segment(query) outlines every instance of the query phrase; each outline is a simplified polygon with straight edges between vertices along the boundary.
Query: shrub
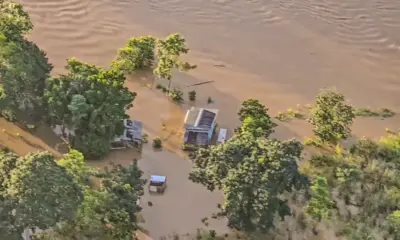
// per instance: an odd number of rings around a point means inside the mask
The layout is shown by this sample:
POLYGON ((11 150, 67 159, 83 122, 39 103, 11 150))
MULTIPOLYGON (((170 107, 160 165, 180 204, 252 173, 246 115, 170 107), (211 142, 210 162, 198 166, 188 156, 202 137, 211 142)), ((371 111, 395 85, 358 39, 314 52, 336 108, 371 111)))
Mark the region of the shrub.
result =
POLYGON ((196 91, 193 90, 193 91, 188 92, 188 96, 190 101, 192 101, 192 102, 196 100, 196 91))
POLYGON ((177 89, 174 88, 169 94, 169 97, 175 102, 179 103, 183 101, 183 92, 181 90, 177 89))
POLYGON ((327 89, 322 91, 317 95, 315 104, 311 110, 312 114, 309 121, 313 126, 313 131, 316 137, 317 137, 322 141, 336 144, 339 140, 346 139, 350 135, 351 131, 350 126, 352 125, 354 117, 355 117, 354 110, 350 105, 346 104, 345 96, 333 89, 327 89))
POLYGON ((322 142, 318 139, 310 137, 309 138, 305 138, 304 143, 303 141, 304 145, 309 146, 320 147, 322 146, 322 142))
POLYGON ((156 85, 156 89, 160 90, 166 87, 162 86, 164 85, 158 84, 156 85))
POLYGON ((143 143, 148 143, 148 134, 143 134, 142 139, 143 143))
POLYGON ((6 109, 1 111, 1 115, 8 121, 12 122, 16 121, 16 117, 14 113, 10 110, 6 109))
POLYGON ((153 140, 152 144, 153 148, 158 149, 162 148, 162 140, 158 137, 157 137, 154 139, 153 140))
POLYGON ((388 118, 393 117, 396 113, 393 111, 387 108, 381 108, 377 110, 375 110, 367 108, 358 108, 356 109, 355 109, 354 113, 356 116, 365 117, 377 117, 388 118))
POLYGON ((395 112, 389 109, 385 108, 381 108, 380 110, 380 114, 383 118, 387 118, 392 117, 396 114, 395 112))
POLYGON ((211 97, 208 97, 207 102, 207 104, 209 104, 213 103, 213 101, 211 97))

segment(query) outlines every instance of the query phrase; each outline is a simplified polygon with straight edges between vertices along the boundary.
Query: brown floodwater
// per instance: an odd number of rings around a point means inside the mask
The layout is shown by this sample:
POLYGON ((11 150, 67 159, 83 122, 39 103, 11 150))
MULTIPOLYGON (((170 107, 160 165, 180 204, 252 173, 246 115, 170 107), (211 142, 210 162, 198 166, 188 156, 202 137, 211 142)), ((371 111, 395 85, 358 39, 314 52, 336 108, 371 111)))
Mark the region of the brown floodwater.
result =
MULTIPOLYGON (((106 67, 115 56, 118 48, 123 46, 130 37, 150 34, 160 37, 176 32, 183 34, 191 50, 187 59, 199 67, 188 74, 176 74, 173 78, 173 86, 182 87, 185 91, 194 89, 185 85, 208 81, 215 82, 195 87, 198 97, 195 106, 207 106, 207 97, 214 99, 213 108, 220 108, 218 119, 219 126, 228 128, 230 133, 238 123, 236 113, 241 102, 248 98, 257 98, 269 107, 272 114, 297 105, 311 103, 319 89, 333 86, 345 94, 353 104, 363 107, 385 107, 400 111, 400 1, 395 0, 164 0, 20 0, 31 15, 35 27, 30 37, 44 49, 55 66, 55 73, 62 73, 66 58, 73 57, 106 67)), ((157 135, 169 141, 168 149, 175 150, 179 147, 184 110, 189 106, 178 106, 167 101, 164 95, 154 89, 153 80, 142 76, 128 78, 127 86, 138 93, 134 106, 129 112, 132 117, 143 121, 147 132, 153 136, 157 135)), ((354 127, 355 135, 378 136, 384 133, 385 128, 399 128, 400 117, 385 120, 358 119, 354 127)), ((303 121, 281 124, 276 133, 281 137, 303 137, 310 134, 310 126, 303 121)), ((155 162, 174 157, 168 154, 145 152, 146 159, 154 159, 154 167, 159 165, 155 162)), ((151 224, 170 223, 169 215, 160 220, 155 211, 153 217, 148 217, 151 224)), ((173 169, 179 169, 184 179, 190 166, 178 166, 173 169)), ((177 202, 159 200, 159 204, 169 208, 177 202)), ((156 237, 170 230, 152 229, 156 237)), ((193 188, 185 179, 186 186, 185 191, 193 188)), ((194 220, 203 217, 200 212, 198 216, 190 215, 194 220)), ((186 191, 186 198, 194 195, 186 191)), ((114 156, 117 162, 122 157, 114 156)), ((172 189, 175 195, 180 191, 172 189)), ((149 164, 148 175, 152 172, 149 164)), ((184 217, 180 225, 186 223, 184 217)), ((211 205, 215 208, 215 201, 211 205)))
MULTIPOLYGON (((161 37, 174 32, 183 33, 191 49, 188 59, 198 65, 198 69, 187 75, 175 75, 174 84, 180 86, 210 80, 214 83, 197 87, 199 99, 197 105, 206 105, 206 100, 209 96, 213 98, 217 107, 222 109, 219 119, 222 124, 232 129, 237 123, 235 115, 241 101, 251 97, 260 99, 274 112, 301 104, 310 103, 320 88, 334 86, 348 97, 352 103, 363 106, 392 108, 400 110, 400 1, 392 0, 349 0, 345 1, 325 0, 208 0, 162 0, 139 1, 135 0, 21 0, 30 14, 35 25, 31 38, 47 51, 51 61, 56 65, 55 72, 62 71, 66 59, 72 56, 96 64, 107 66, 116 54, 117 49, 123 45, 129 37, 151 34, 161 37)), ((152 110, 157 112, 157 105, 152 110)), ((286 132, 294 132, 291 128, 286 132)), ((302 135, 301 131, 296 133, 302 135)))

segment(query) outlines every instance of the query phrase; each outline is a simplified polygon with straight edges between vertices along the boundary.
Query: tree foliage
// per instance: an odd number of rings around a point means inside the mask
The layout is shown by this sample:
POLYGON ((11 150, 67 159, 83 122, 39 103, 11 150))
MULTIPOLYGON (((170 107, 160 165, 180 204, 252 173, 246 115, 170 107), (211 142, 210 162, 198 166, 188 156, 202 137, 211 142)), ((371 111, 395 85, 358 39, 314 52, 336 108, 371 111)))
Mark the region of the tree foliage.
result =
POLYGON ((218 189, 223 191, 225 199, 222 209, 229 221, 229 226, 236 229, 250 231, 258 230, 267 231, 273 226, 276 215, 280 215, 282 218, 290 213, 286 200, 282 197, 282 193, 290 191, 294 188, 300 189, 306 183, 306 179, 299 173, 296 161, 300 158, 301 150, 301 144, 293 140, 282 142, 261 138, 257 138, 251 134, 247 133, 242 133, 235 136, 223 144, 211 147, 207 149, 200 149, 194 159, 195 166, 189 176, 192 181, 204 185, 211 191, 218 189))
POLYGON ((175 33, 170 35, 164 40, 158 39, 157 42, 157 60, 158 60, 156 68, 154 69, 154 73, 159 77, 163 79, 172 80, 172 70, 177 69, 181 71, 187 71, 196 68, 196 66, 184 61, 180 58, 182 54, 187 54, 189 50, 186 46, 184 38, 179 34, 175 33))
POLYGON ((325 184, 321 185, 317 195, 314 194, 312 200, 309 204, 309 209, 318 209, 310 213, 315 213, 326 212, 329 201, 327 190, 329 189, 329 195, 337 202, 341 202, 330 210, 335 212, 338 217, 333 219, 335 226, 343 225, 343 222, 350 225, 351 229, 347 234, 348 239, 375 239, 373 233, 380 235, 386 235, 390 239, 397 239, 399 236, 395 226, 396 211, 400 203, 400 179, 397 174, 400 169, 400 135, 396 134, 383 137, 380 141, 375 141, 368 139, 361 139, 352 146, 349 151, 341 150, 333 154, 329 154, 313 156, 310 162, 309 174, 314 178, 321 176, 327 177, 328 188, 326 188, 325 184), (314 204, 313 200, 317 196, 319 200, 319 204, 314 204))
POLYGON ((328 219, 330 210, 333 206, 333 201, 332 201, 328 187, 327 179, 324 177, 318 176, 314 181, 312 186, 311 187, 311 191, 312 191, 311 195, 312 197, 306 209, 308 213, 309 214, 315 219, 319 221, 322 219, 328 219))
POLYGON ((349 136, 351 132, 350 127, 355 117, 353 109, 351 106, 346 104, 344 96, 333 89, 327 89, 322 91, 317 95, 315 104, 311 110, 312 114, 311 118, 309 120, 313 127, 313 132, 321 141, 335 143, 341 139, 345 139, 349 136))
POLYGON ((151 36, 146 36, 144 37, 136 38, 132 38, 127 42, 126 47, 119 49, 118 54, 116 59, 113 63, 113 67, 123 72, 132 73, 139 70, 149 69, 153 67, 155 58, 155 51, 156 39, 151 36))
POLYGON ((0 0, 0 33, 3 33, 6 38, 10 41, 18 41, 22 39, 25 34, 32 30, 33 26, 28 13, 24 10, 22 4, 16 3, 10 1, 0 0))
POLYGON ((32 29, 33 27, 27 12, 25 12, 21 4, 5 1, 0 1, 0 75, 3 92, 4 94, 0 101, 0 108, 15 111, 28 111, 29 114, 33 114, 38 108, 42 106, 42 100, 45 83, 53 66, 49 63, 45 53, 33 42, 24 39, 24 35, 32 29))
POLYGON ((136 204, 137 201, 143 193, 143 186, 145 182, 141 178, 143 174, 141 170, 137 167, 136 161, 126 167, 119 165, 111 165, 103 171, 99 172, 89 167, 82 164, 82 154, 73 150, 63 158, 60 163, 73 175, 76 182, 79 182, 84 191, 84 197, 83 202, 77 210, 76 217, 74 220, 65 222, 50 230, 36 235, 34 239, 47 240, 58 239, 107 240, 129 240, 133 239, 133 234, 137 228, 137 223, 136 214, 139 210, 136 204), (89 176, 93 176, 94 173, 101 181, 101 185, 98 189, 90 187, 89 182, 85 181, 89 176))
POLYGON ((12 236, 19 234, 26 228, 37 228, 46 229, 54 226, 59 222, 71 220, 75 218, 76 209, 82 201, 83 197, 81 189, 73 180, 72 176, 56 163, 55 158, 49 153, 45 152, 31 153, 24 157, 18 157, 12 153, 2 151, 0 154, 0 171, 2 175, 0 186, 2 186, 2 190, 0 196, 2 203, 0 207, 0 213, 5 221, 0 227, 0 232, 12 236))
POLYGON ((52 65, 48 63, 48 60, 45 53, 34 43, 26 40, 22 40, 16 43, 7 41, 3 38, 0 37, 0 48, 4 48, 0 53, 0 74, 5 95, 1 102, 2 108, 8 108, 14 111, 28 111, 34 113, 34 110, 36 110, 43 105, 42 100, 44 90, 45 82, 49 75, 52 69, 52 65))
POLYGON ((105 155, 109 149, 109 143, 117 134, 121 134, 122 126, 122 120, 127 118, 125 111, 131 107, 136 94, 129 91, 124 85, 125 76, 115 69, 107 70, 73 59, 69 59, 66 67, 69 72, 67 75, 60 75, 49 80, 46 87, 45 98, 48 108, 49 121, 51 125, 60 125, 69 129, 74 130, 76 136, 72 136, 71 142, 73 147, 89 157, 100 157, 105 155))
POLYGON ((271 119, 268 113, 268 108, 267 108, 258 101, 260 100, 252 99, 248 99, 242 103, 241 107, 238 113, 239 118, 242 122, 242 127, 238 130, 250 131, 259 137, 261 136, 268 137, 274 131, 273 128, 277 126, 271 119))

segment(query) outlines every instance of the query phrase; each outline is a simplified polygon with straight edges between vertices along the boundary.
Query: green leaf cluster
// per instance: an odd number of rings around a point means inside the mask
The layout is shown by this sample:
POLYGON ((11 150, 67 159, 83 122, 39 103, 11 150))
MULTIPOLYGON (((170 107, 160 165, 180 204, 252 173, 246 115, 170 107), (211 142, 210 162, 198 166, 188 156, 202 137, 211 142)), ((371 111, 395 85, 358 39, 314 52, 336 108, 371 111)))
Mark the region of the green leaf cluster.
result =
POLYGON ((68 74, 49 79, 46 86, 45 97, 48 110, 48 119, 51 125, 60 125, 74 131, 75 135, 71 137, 71 142, 73 147, 89 157, 102 157, 109 151, 109 143, 117 134, 121 134, 122 124, 123 119, 127 119, 126 110, 131 107, 136 94, 129 91, 124 85, 125 78, 122 73, 113 69, 107 70, 100 68, 96 66, 81 62, 73 58, 68 60, 67 65, 68 74))
POLYGON ((73 181, 73 177, 62 167, 58 165, 54 157, 49 153, 45 152, 31 153, 24 157, 19 157, 10 152, 0 151, 0 171, 2 175, 0 179, 0 212, 2 224, 0 226, 0 236, 10 236, 6 239, 17 239, 25 228, 35 228, 46 229, 54 226, 59 222, 73 220, 76 215, 76 208, 80 205, 83 200, 83 194, 79 185, 73 181))
POLYGON ((325 89, 318 94, 316 98, 316 102, 313 106, 311 110, 312 115, 308 121, 313 125, 313 131, 316 137, 318 137, 322 142, 336 143, 342 139, 346 139, 350 135, 351 131, 350 127, 352 124, 355 117, 354 111, 351 106, 346 104, 344 96, 333 89, 325 89))
POLYGON ((250 232, 257 231, 266 232, 274 227, 276 216, 282 219, 291 213, 284 194, 293 190, 304 188, 308 179, 299 172, 297 162, 300 158, 302 153, 302 144, 295 140, 280 141, 266 138, 272 131, 274 125, 267 113, 267 109, 256 100, 247 100, 238 114, 243 120, 242 126, 231 139, 224 143, 204 149, 199 149, 193 156, 194 167, 188 178, 192 181, 202 184, 211 191, 218 189, 224 193, 224 202, 221 207, 222 214, 228 218, 228 225, 233 228, 250 232))

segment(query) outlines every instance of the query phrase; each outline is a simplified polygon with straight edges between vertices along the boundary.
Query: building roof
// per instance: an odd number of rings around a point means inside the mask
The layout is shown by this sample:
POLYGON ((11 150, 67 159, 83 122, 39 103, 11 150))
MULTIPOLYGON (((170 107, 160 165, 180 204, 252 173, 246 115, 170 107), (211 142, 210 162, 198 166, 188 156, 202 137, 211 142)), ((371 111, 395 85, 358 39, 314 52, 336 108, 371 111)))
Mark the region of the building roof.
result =
POLYGON ((141 122, 137 120, 131 120, 125 119, 124 122, 125 128, 124 137, 133 139, 137 139, 142 140, 143 125, 142 122, 141 122))
POLYGON ((203 128, 207 129, 211 127, 215 120, 217 115, 218 111, 217 109, 211 109, 197 108, 193 107, 189 110, 188 110, 186 114, 184 123, 186 127, 190 127, 203 128))
POLYGON ((151 182, 166 182, 166 176, 152 175, 151 174, 150 181, 151 182))

